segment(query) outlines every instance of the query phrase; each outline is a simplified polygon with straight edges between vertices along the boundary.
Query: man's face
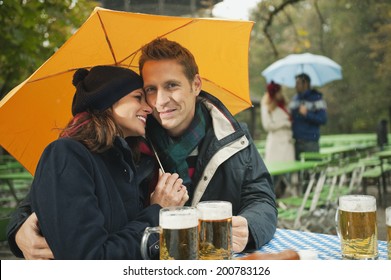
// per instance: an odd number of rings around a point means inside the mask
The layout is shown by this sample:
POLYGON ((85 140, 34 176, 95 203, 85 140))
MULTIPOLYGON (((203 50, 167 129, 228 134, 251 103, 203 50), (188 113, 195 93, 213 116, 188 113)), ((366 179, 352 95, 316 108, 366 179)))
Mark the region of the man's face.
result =
POLYGON ((297 78, 296 81, 296 90, 298 93, 302 93, 306 91, 307 89, 307 85, 305 81, 306 80, 300 79, 302 78, 297 78))
POLYGON ((197 73, 193 81, 189 81, 184 74, 183 67, 174 60, 164 60, 154 61, 150 60, 145 63, 142 70, 143 77, 147 103, 153 108, 153 115, 158 121, 168 132, 171 136, 181 136, 189 126, 194 116, 196 99, 201 89, 201 79, 197 73))

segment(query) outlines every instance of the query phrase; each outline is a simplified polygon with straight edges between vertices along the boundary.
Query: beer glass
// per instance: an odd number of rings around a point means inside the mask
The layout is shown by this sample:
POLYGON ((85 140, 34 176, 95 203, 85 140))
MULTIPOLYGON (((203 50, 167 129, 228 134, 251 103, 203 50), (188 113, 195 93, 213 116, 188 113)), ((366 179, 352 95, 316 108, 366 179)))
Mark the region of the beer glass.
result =
POLYGON ((361 260, 368 259, 378 259, 377 236, 376 205, 376 201, 375 197, 367 195, 347 195, 339 197, 339 206, 336 214, 337 232, 341 242, 342 257, 345 259, 357 259, 361 260))
POLYGON ((232 253, 232 203, 225 201, 205 201, 198 203, 197 208, 199 212, 199 258, 202 260, 218 260, 231 259, 232 253))
POLYGON ((387 237, 387 243, 388 255, 388 259, 391 260, 391 207, 387 207, 389 208, 386 208, 386 219, 387 237))
POLYGON ((198 213, 196 207, 168 207, 160 209, 159 218, 159 227, 148 227, 145 229, 141 244, 141 251, 143 259, 149 259, 147 251, 148 249, 148 240, 151 233, 159 233, 160 237, 160 260, 194 260, 198 259, 198 213))

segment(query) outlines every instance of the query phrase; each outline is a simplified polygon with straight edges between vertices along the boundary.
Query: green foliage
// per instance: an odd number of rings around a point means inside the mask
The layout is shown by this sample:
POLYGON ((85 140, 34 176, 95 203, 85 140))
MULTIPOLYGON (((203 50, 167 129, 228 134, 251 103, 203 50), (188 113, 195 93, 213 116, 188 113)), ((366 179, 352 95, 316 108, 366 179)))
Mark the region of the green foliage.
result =
MULTIPOLYGON (((391 2, 387 0, 372 1, 366 0, 361 1, 345 0, 334 1, 314 0, 263 0, 258 4, 258 8, 253 13, 252 18, 255 22, 252 36, 250 52, 250 85, 253 99, 259 100, 264 91, 266 82, 261 75, 262 70, 275 61, 292 53, 310 52, 327 56, 341 65, 343 70, 343 80, 332 82, 319 89, 323 93, 328 105, 328 124, 322 128, 322 132, 327 134, 344 133, 374 132, 379 120, 383 118, 390 119, 391 105, 391 47, 391 2), (273 46, 269 41, 265 32, 265 27, 272 40, 273 46)), ((290 98, 294 95, 294 89, 284 88, 285 95, 290 98)), ((242 112, 239 117, 250 121, 248 112, 242 112)), ((263 130, 254 134, 265 136, 263 130)), ((256 121, 260 129, 260 118, 256 121)))
MULTIPOLYGON (((343 70, 343 80, 330 83, 320 89, 328 105, 328 124, 322 128, 322 133, 331 133, 374 132, 378 121, 383 118, 390 120, 391 116, 391 51, 391 2, 387 0, 369 1, 340 0, 336 1, 316 0, 261 0, 251 17, 256 22, 253 29, 250 50, 250 88, 253 99, 259 100, 264 93, 266 84, 260 72, 274 61, 292 53, 310 52, 327 56, 339 63, 343 70)), ((10 90, 29 76, 48 58, 53 54, 88 17, 97 3, 89 0, 0 0, 0 99, 10 90)), ((253 115, 248 110, 238 115, 239 119, 251 124, 251 120, 255 119, 258 130, 253 134, 258 138, 264 138, 266 134, 262 131, 258 106, 253 115)), ((289 99, 294 95, 294 89, 283 88, 285 94, 289 99)))
POLYGON ((96 4, 96 2, 84 0, 10 0, 4 1, 0 0, 0 40, 1 44, 0 61, 0 99, 10 90, 29 76, 65 42, 70 36, 87 18, 96 4))

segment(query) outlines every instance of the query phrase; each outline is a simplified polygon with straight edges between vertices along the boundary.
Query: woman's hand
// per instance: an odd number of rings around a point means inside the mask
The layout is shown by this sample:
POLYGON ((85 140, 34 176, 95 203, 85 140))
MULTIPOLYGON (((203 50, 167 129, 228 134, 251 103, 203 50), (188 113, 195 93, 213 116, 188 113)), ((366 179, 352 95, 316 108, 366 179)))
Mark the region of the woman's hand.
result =
POLYGON ((159 180, 154 191, 151 195, 151 204, 158 204, 163 207, 176 206, 182 206, 186 203, 189 198, 188 193, 186 187, 182 184, 184 180, 180 179, 178 174, 163 173, 159 170, 159 180))

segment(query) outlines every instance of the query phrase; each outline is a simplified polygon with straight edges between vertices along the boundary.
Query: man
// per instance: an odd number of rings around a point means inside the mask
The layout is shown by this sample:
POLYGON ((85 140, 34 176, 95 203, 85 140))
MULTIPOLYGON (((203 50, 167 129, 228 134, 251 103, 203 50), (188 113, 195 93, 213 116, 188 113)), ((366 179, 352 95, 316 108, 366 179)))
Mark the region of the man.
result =
POLYGON ((322 98, 322 94, 315 89, 311 89, 311 81, 309 76, 303 73, 296 76, 296 88, 297 94, 295 95, 290 103, 289 107, 291 111, 292 119, 293 138, 295 139, 295 152, 296 160, 300 160, 300 153, 305 152, 319 152, 320 126, 326 124, 327 120, 326 107, 326 103, 322 98))
POLYGON ((275 231, 277 219, 277 213, 274 194, 270 176, 247 130, 239 124, 220 101, 202 90, 202 81, 193 55, 185 48, 177 43, 163 38, 155 40, 143 47, 139 63, 140 73, 144 81, 144 87, 148 104, 153 108, 153 118, 149 118, 147 124, 147 135, 157 149, 164 168, 169 172, 179 174, 188 190, 191 204, 195 205, 201 200, 226 200, 231 202, 233 206, 233 251, 240 252, 246 248, 256 249, 260 247, 271 239, 275 231))
MULTIPOLYGON (((191 204, 196 205, 199 200, 227 200, 233 204, 233 250, 237 252, 258 248, 270 240, 275 232, 277 220, 277 213, 274 194, 270 176, 247 130, 241 126, 217 99, 201 90, 202 82, 193 55, 179 44, 165 39, 157 39, 143 47, 140 62, 140 72, 144 80, 144 87, 149 105, 154 108, 153 118, 148 119, 147 136, 157 149, 165 171, 179 174, 188 190, 191 204)), ((16 242, 22 250, 24 255, 29 254, 33 258, 50 256, 45 240, 41 237, 34 238, 37 245, 32 244, 32 233, 37 222, 33 215, 28 218, 30 225, 22 224, 16 235, 16 242)))

